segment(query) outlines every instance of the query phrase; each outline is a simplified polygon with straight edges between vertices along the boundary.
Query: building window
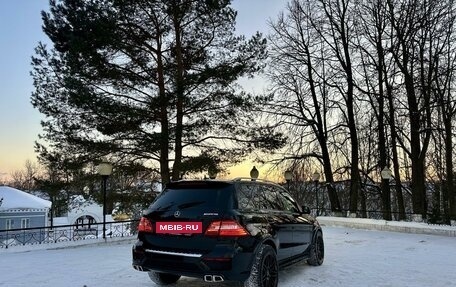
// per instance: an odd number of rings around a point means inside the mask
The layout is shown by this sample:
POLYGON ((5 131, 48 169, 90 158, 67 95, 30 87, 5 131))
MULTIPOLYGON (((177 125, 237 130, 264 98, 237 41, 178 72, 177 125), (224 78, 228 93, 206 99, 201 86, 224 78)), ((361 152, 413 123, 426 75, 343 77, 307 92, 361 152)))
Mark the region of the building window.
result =
POLYGON ((10 219, 6 219, 6 228, 4 229, 8 230, 13 229, 14 224, 14 220, 10 219))
POLYGON ((76 228, 80 228, 78 227, 85 228, 83 227, 91 228, 91 224, 92 225, 96 223, 96 220, 91 216, 89 215, 85 215, 80 217, 76 220, 76 228))
POLYGON ((30 226, 30 219, 28 218, 22 218, 21 221, 21 228, 29 228, 30 226))

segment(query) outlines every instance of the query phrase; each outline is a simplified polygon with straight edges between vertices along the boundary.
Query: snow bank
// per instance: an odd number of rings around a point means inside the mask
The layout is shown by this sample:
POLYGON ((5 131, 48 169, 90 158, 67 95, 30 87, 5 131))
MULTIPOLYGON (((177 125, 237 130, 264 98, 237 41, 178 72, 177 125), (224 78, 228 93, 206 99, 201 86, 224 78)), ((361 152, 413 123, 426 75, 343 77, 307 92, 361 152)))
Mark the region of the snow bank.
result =
POLYGON ((425 223, 381 220, 358 218, 353 218, 331 217, 321 216, 317 218, 320 224, 326 226, 339 226, 360 229, 387 231, 407 233, 436 235, 456 237, 456 226, 438 225, 433 225, 425 223))
POLYGON ((0 254, 5 253, 18 253, 31 251, 36 250, 55 250, 68 248, 96 246, 100 245, 101 246, 108 245, 111 243, 119 243, 126 242, 132 244, 136 241, 137 235, 131 235, 133 236, 117 237, 108 237, 104 240, 101 238, 97 238, 78 240, 73 240, 52 242, 39 244, 20 245, 12 246, 8 248, 0 248, 0 254))

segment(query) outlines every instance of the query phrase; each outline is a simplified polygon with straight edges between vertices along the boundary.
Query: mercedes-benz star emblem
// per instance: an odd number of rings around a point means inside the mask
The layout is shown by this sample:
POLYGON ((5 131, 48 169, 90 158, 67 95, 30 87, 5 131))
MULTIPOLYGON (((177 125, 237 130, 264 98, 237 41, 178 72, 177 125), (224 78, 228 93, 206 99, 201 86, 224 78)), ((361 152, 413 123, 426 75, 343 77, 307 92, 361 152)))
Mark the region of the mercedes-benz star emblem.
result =
POLYGON ((180 211, 175 211, 174 213, 174 217, 176 217, 176 218, 180 216, 181 212, 180 214, 180 211))

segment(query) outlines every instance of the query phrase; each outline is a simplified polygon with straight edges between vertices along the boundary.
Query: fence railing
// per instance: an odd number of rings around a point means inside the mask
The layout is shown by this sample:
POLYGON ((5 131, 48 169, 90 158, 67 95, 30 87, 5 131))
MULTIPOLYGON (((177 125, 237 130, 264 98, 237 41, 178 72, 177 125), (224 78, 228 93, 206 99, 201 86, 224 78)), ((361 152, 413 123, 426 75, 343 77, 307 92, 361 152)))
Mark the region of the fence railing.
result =
MULTIPOLYGON (((49 227, 51 226, 30 228, 16 229, 0 230, 0 248, 8 248, 14 246, 41 244, 48 244, 71 241, 75 241, 93 239, 102 239, 103 233, 103 223, 93 223, 89 224, 63 225, 49 227)), ((130 220, 124 221, 106 222, 106 227, 105 234, 107 239, 108 238, 134 236, 136 233, 138 220, 130 220)))
MULTIPOLYGON (((51 227, 42 227, 18 229, 0 230, 0 249, 16 246, 40 244, 48 244, 72 241, 76 241, 92 239, 102 239, 103 233, 103 223, 93 223, 89 224, 63 225, 51 227)), ((124 237, 134 236, 137 232, 138 220, 106 222, 106 229, 105 233, 107 238, 124 237)), ((339 214, 335 214, 330 209, 319 208, 317 213, 317 208, 311 208, 311 214, 314 216, 335 216, 350 217, 349 210, 342 210, 339 214)), ((370 210, 366 212, 366 218, 377 219, 382 219, 383 211, 374 211, 370 210)), ((406 213, 406 221, 415 221, 414 214, 410 213, 406 213)), ((396 220, 398 213, 392 212, 393 220, 396 220)), ((356 217, 363 217, 362 212, 358 211, 356 217)), ((428 218, 423 220, 424 222, 433 223, 428 218)), ((438 222, 436 224, 446 224, 438 222)))

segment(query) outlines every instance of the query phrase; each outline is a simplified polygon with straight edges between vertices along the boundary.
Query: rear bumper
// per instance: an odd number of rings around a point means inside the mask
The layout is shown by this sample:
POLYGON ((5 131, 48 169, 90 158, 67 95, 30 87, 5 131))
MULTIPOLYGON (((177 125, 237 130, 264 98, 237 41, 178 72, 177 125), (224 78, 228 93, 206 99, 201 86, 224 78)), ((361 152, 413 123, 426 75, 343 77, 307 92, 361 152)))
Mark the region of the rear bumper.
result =
POLYGON ((226 281, 237 281, 242 282, 248 279, 254 254, 251 252, 244 252, 239 248, 235 248, 232 246, 223 245, 217 246, 209 253, 205 254, 176 252, 169 250, 161 250, 144 248, 139 240, 132 248, 133 259, 132 264, 135 269, 141 271, 155 271, 192 277, 204 279, 204 275, 215 275, 220 276, 226 281))

